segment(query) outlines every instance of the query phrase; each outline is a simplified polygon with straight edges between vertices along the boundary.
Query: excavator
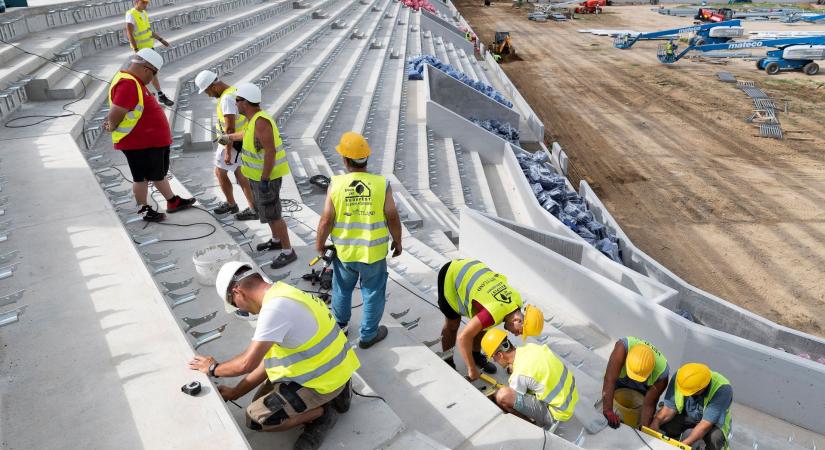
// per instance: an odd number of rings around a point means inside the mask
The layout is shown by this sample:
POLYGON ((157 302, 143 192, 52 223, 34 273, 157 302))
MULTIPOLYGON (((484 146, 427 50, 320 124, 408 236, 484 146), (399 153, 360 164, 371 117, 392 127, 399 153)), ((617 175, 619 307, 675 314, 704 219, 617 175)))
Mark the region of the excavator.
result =
POLYGON ((494 58, 498 63, 510 56, 514 56, 516 52, 510 41, 510 36, 509 32, 503 31, 495 31, 495 40, 490 43, 488 47, 492 53, 494 58))
POLYGON ((706 44, 712 44, 726 42, 736 37, 740 37, 744 35, 744 30, 739 19, 729 21, 709 23, 665 30, 660 31, 636 34, 637 35, 623 34, 619 35, 614 38, 614 47, 621 49, 627 49, 631 47, 639 40, 651 40, 692 33, 696 34, 690 39, 689 44, 698 46, 706 44))
POLYGON ((608 6, 612 4, 612 0, 587 0, 580 3, 575 7, 574 12, 580 14, 596 14, 601 13, 601 11, 604 6, 608 6))
POLYGON ((814 61, 825 59, 825 36, 805 36, 790 38, 762 39, 695 46, 689 46, 679 53, 677 44, 670 41, 659 46, 657 56, 661 63, 673 64, 692 51, 704 52, 715 51, 756 49, 763 48, 773 48, 777 49, 767 51, 766 56, 756 62, 757 69, 763 70, 771 76, 782 71, 799 70, 808 75, 816 75, 819 71, 819 65, 814 61))

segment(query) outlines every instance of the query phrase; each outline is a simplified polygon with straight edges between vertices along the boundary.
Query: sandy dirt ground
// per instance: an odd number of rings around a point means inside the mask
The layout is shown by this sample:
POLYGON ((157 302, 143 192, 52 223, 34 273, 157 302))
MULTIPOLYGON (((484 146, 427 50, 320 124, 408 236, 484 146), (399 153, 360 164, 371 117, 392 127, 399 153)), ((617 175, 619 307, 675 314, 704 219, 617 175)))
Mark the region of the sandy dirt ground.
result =
MULTIPOLYGON (((587 179, 636 245, 692 284, 781 324, 825 337, 825 128, 825 73, 812 77, 797 72, 770 76, 755 69, 754 61, 736 60, 724 65, 682 60, 671 66, 660 64, 656 58, 657 41, 639 42, 630 50, 614 49, 611 38, 576 32, 588 28, 652 31, 691 24, 693 19, 658 15, 648 6, 606 7, 606 13, 564 23, 527 21, 528 8, 516 9, 504 2, 485 9, 479 1, 456 0, 456 4, 484 43, 491 41, 495 29, 510 31, 518 57, 501 65, 546 125, 546 140, 559 142, 571 158, 571 182, 587 179), (787 100, 789 112, 778 116, 789 140, 760 139, 756 126, 745 122, 754 104, 737 86, 717 80, 717 71, 729 71, 742 80, 753 80, 783 107, 787 100)), ((825 29, 825 25, 760 23, 744 22, 747 31, 789 29, 797 30, 825 29)))

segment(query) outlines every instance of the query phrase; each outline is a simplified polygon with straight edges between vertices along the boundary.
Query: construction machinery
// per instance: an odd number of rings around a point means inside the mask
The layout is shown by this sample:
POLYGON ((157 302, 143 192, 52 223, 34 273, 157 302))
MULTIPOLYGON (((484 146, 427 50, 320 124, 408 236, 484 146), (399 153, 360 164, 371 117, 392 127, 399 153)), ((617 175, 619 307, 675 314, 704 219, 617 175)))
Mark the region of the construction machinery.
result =
POLYGON ((794 14, 786 17, 782 22, 791 23, 795 23, 801 21, 812 23, 816 23, 820 21, 825 21, 825 14, 811 15, 806 15, 794 14))
POLYGON ((736 37, 740 37, 744 35, 744 29, 741 25, 741 21, 737 19, 721 22, 715 22, 695 25, 681 28, 677 28, 653 32, 635 34, 637 35, 623 34, 617 35, 614 39, 614 47, 621 49, 627 49, 631 47, 639 40, 648 40, 659 39, 690 34, 695 34, 690 38, 689 45, 696 45, 713 44, 727 42, 736 37))
POLYGON ((745 50, 749 49, 772 48, 777 50, 768 50, 766 56, 756 62, 757 69, 763 70, 770 75, 789 70, 801 70, 808 75, 816 75, 819 71, 819 65, 814 61, 825 59, 825 36, 806 36, 790 38, 763 39, 696 46, 689 46, 682 51, 678 52, 678 44, 671 42, 659 46, 658 55, 660 62, 668 64, 674 63, 692 51, 700 52, 745 50))
POLYGON ((510 39, 510 33, 506 31, 495 31, 494 41, 490 43, 488 47, 491 51, 496 61, 499 62, 507 59, 507 57, 515 55, 515 50, 510 39))
POLYGON ((612 0, 586 0, 586 1, 579 3, 579 5, 575 7, 574 12, 581 14, 596 14, 601 13, 601 11, 604 6, 608 6, 612 4, 612 0))
POLYGON ((721 22, 731 20, 733 17, 734 11, 729 8, 721 8, 717 9, 713 8, 700 8, 694 18, 703 22, 721 22))

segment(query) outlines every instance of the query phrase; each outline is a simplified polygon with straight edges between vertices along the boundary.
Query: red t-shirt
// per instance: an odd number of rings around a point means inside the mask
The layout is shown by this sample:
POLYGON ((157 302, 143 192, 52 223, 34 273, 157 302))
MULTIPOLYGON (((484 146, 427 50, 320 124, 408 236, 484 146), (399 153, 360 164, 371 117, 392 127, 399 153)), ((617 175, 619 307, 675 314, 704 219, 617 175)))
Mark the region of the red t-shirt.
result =
POLYGON ((483 329, 493 326, 495 323, 493 318, 489 311, 484 308, 481 304, 474 300, 473 299, 472 304, 473 309, 476 313, 474 317, 479 319, 482 325, 483 329))
MULTIPOLYGON (((120 150, 131 150, 170 146, 172 142, 171 132, 167 118, 157 100, 150 93, 139 77, 135 76, 138 84, 143 93, 144 110, 134 129, 118 143, 114 144, 114 148, 120 150)), ((120 107, 133 110, 138 103, 138 95, 135 82, 129 79, 120 79, 112 90, 112 103, 120 107)), ((128 71, 121 72, 130 73, 128 71)))

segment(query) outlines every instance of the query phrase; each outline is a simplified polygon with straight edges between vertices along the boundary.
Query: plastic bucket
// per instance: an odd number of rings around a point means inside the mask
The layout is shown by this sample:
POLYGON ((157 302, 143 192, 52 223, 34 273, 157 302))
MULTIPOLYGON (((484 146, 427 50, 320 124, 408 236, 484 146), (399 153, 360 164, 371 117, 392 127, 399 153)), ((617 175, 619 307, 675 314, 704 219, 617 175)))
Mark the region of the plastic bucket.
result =
POLYGON ((633 428, 638 428, 642 406, 644 399, 643 395, 637 391, 631 389, 621 388, 615 390, 614 394, 613 407, 618 413, 624 423, 633 428))
POLYGON ((240 250, 235 244, 216 244, 195 251, 193 255, 193 260, 196 270, 196 279, 201 285, 208 286, 214 286, 216 277, 221 267, 228 261, 240 261, 240 250))

